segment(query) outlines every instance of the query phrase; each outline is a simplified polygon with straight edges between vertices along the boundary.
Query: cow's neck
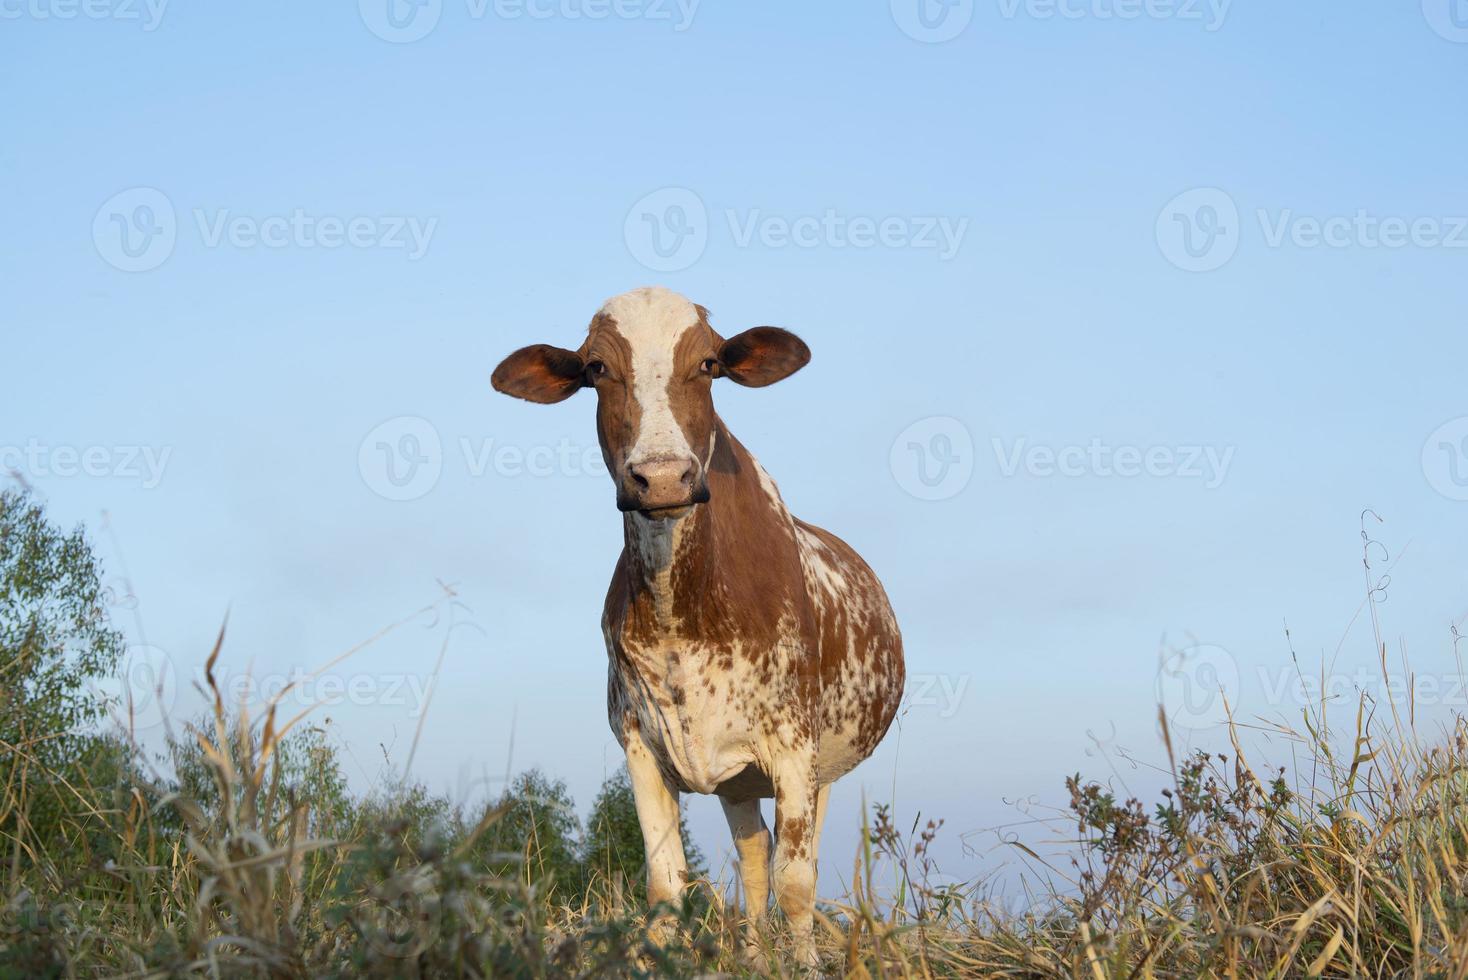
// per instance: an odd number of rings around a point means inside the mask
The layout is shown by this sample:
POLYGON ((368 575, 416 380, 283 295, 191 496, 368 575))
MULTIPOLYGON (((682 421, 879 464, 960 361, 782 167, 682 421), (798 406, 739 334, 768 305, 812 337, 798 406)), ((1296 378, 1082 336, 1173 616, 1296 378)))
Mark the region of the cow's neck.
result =
POLYGON ((793 547, 793 525, 769 477, 762 478, 758 464, 720 421, 716 419, 714 447, 708 469, 710 500, 678 520, 652 520, 634 512, 624 515, 624 534, 633 613, 643 627, 666 633, 705 629, 707 616, 724 617, 727 612, 710 607, 728 604, 730 599, 747 595, 769 572, 771 564, 793 547))
POLYGON ((682 620, 686 604, 679 599, 700 588, 694 583, 708 578, 711 572, 711 536, 704 524, 703 506, 679 520, 648 520, 635 513, 628 514, 625 519, 626 550, 635 611, 640 619, 653 618, 651 623, 665 631, 682 620))

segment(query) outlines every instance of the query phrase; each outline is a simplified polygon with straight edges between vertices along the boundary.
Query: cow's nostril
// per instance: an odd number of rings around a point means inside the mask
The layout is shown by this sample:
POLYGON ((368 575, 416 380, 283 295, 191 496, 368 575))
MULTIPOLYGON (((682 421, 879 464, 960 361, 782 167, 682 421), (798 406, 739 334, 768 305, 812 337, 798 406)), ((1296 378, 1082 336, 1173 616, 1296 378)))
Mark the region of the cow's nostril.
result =
POLYGON ((697 461, 686 458, 658 458, 629 464, 626 468, 626 491, 641 503, 655 508, 681 506, 694 496, 699 471, 697 461))

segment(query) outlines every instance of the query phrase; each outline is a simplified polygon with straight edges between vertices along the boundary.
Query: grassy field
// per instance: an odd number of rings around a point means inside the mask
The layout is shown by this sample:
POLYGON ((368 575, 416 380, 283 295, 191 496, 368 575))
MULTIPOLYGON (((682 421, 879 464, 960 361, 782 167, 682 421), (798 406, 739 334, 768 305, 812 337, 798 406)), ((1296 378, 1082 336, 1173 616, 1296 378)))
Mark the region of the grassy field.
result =
MULTIPOLYGON (((5 903, 0 920, 0 976, 524 977, 679 976, 752 973, 738 947, 739 914, 715 888, 696 884, 683 906, 661 910, 677 927, 665 942, 654 942, 628 874, 592 868, 581 880, 555 880, 533 832, 509 853, 486 848, 509 804, 466 815, 409 789, 363 801, 347 798, 324 742, 288 735, 272 712, 252 721, 216 698, 214 715, 175 744, 169 779, 123 750, 86 768, 104 781, 48 783, 48 773, 25 769, 4 788, 5 903), (45 840, 25 828, 37 785, 62 791, 60 829, 45 840)), ((928 886, 930 826, 907 838, 878 807, 854 862, 857 886, 851 895, 822 903, 821 948, 829 973, 855 977, 1026 976, 1130 977, 1463 976, 1468 972, 1468 726, 1462 722, 1437 745, 1419 743, 1401 712, 1361 704, 1337 740, 1323 711, 1306 712, 1299 732, 1308 784, 1282 770, 1257 770, 1238 752, 1173 758, 1173 785, 1151 809, 1076 778, 1067 781, 1076 866, 1055 870, 1057 887, 1020 918, 995 913, 977 893, 928 886), (897 868, 902 887, 887 895, 872 884, 876 867, 897 868)), ((771 924, 767 970, 785 975, 778 923, 771 924)))

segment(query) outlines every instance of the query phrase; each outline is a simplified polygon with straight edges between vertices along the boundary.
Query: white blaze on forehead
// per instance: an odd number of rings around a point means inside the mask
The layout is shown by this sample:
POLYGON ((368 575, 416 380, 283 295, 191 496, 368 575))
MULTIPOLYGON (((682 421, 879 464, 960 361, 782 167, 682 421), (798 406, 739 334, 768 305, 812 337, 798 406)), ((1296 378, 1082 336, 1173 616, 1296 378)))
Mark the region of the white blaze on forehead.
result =
POLYGON ((640 426, 627 460, 632 463, 664 457, 685 458, 694 455, 671 409, 667 388, 674 371, 674 351, 682 335, 699 320, 698 310, 685 297, 659 286, 634 290, 608 300, 600 311, 615 320, 617 330, 628 343, 631 354, 633 378, 633 396, 639 407, 640 426))

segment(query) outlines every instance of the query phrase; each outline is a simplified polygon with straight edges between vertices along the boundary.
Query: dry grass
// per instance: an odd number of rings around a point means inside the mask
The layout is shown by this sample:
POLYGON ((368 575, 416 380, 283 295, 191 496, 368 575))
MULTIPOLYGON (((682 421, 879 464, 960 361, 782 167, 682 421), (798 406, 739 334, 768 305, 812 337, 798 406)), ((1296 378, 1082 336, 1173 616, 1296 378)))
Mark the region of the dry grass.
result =
MULTIPOLYGON (((1074 866, 1023 916, 1004 915, 965 890, 930 886, 929 846, 937 824, 905 838, 878 807, 856 860, 853 892, 842 902, 823 903, 820 943, 829 973, 857 977, 1267 977, 1322 976, 1463 977, 1468 974, 1468 722, 1428 742, 1414 733, 1411 707, 1362 702, 1349 713, 1343 740, 1333 734, 1324 704, 1302 715, 1301 730, 1274 729, 1303 748, 1308 782, 1251 766, 1234 735, 1232 752, 1177 756, 1162 724, 1173 783, 1152 811, 1078 778, 1069 781, 1068 832, 1076 843, 1074 866), (902 887, 888 897, 872 884, 879 868, 896 869, 902 887)), ((498 813, 445 823, 389 801, 342 816, 337 795, 282 777, 288 722, 229 711, 215 688, 213 717, 174 749, 192 753, 208 779, 191 790, 125 763, 109 785, 70 785, 69 846, 50 854, 10 834, 0 925, 0 976, 519 977, 683 976, 750 973, 737 949, 738 916, 712 888, 668 913, 681 923, 675 939, 659 946, 617 882, 599 878, 574 902, 548 898, 531 873, 490 873, 475 844, 498 813)), ((0 813, 27 812, 23 781, 1 789, 0 813)), ((769 960, 772 973, 794 974, 778 953, 769 960)), ((767 939, 778 950, 778 924, 767 939)))

